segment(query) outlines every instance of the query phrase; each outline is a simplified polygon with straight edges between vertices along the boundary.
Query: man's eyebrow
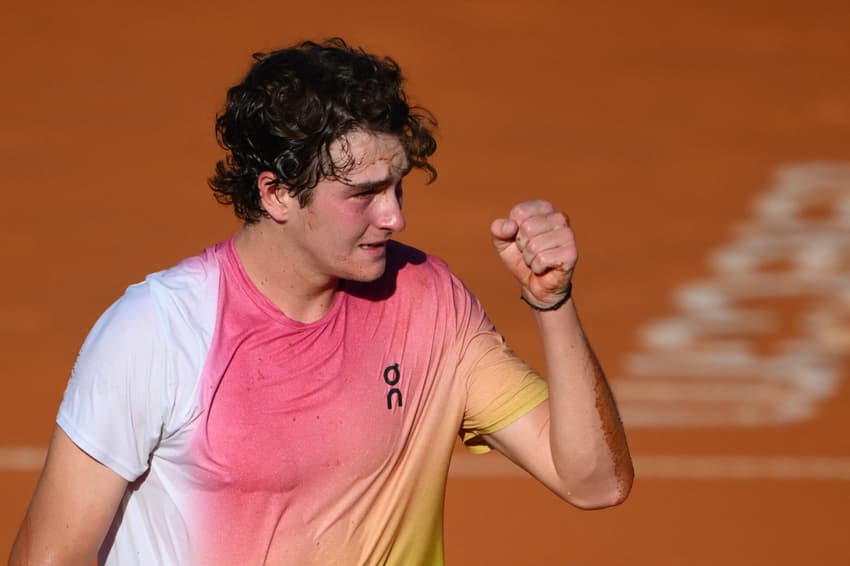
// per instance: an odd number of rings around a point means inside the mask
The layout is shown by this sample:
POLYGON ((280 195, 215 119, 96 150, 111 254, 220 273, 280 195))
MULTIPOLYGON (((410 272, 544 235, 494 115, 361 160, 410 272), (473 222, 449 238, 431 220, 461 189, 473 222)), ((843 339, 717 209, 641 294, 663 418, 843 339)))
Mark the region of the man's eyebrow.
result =
MULTIPOLYGON (((395 175, 389 175, 377 180, 358 182, 352 182, 342 181, 346 186, 352 189, 367 191, 381 189, 395 182, 397 178, 395 175)), ((405 177, 412 169, 412 165, 407 165, 402 171, 401 169, 398 179, 405 177)))
POLYGON ((366 191, 379 189, 385 187, 394 182, 395 179, 392 175, 387 177, 371 181, 366 181, 357 183, 349 182, 343 182, 348 188, 366 191))

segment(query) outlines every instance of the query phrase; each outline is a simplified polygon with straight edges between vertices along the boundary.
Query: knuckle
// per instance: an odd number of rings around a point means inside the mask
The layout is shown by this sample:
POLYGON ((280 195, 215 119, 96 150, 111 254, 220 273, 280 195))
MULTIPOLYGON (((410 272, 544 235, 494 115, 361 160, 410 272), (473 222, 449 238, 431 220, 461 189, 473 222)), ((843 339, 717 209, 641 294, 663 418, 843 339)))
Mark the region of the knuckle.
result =
POLYGON ((572 232, 569 226, 563 225, 555 228, 553 231, 559 238, 565 241, 570 239, 572 235, 572 232))
POLYGON ((563 213, 558 211, 551 214, 550 219, 558 226, 565 226, 569 225, 569 220, 568 216, 563 213))

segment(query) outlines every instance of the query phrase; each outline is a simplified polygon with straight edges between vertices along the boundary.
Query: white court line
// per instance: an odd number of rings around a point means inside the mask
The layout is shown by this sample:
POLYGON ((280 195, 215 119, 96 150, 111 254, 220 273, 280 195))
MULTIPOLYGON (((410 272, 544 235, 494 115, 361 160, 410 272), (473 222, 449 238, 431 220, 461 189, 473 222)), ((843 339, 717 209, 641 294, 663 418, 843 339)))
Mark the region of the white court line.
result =
POLYGON ((44 462, 46 454, 46 448, 42 447, 20 446, 15 447, 11 446, 0 446, 0 471, 36 471, 40 470, 44 462))
POLYGON ((830 457, 792 457, 776 456, 766 457, 732 456, 711 457, 703 456, 649 456, 636 459, 636 473, 642 476, 657 478, 710 479, 753 479, 808 480, 850 480, 850 458, 830 457))
MULTIPOLYGON (((637 478, 700 479, 757 479, 850 481, 850 457, 806 457, 772 456, 766 457, 734 456, 639 455, 634 458, 637 478)), ((458 452, 453 456, 450 472, 450 477, 467 478, 519 478, 528 477, 525 472, 498 454, 475 455, 458 452)), ((0 471, 38 471, 43 464, 47 449, 40 447, 0 447, 0 471)))

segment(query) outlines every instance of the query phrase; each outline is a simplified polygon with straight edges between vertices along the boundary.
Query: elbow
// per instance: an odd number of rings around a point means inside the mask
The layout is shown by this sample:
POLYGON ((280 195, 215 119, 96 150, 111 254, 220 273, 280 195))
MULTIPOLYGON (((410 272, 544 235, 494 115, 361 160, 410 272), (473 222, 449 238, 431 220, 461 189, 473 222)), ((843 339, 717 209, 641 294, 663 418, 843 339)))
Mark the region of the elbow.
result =
POLYGON ((584 494, 569 493, 562 496, 562 498, 576 508, 583 510, 599 510, 614 507, 624 503, 628 496, 630 488, 618 488, 615 489, 584 494))
POLYGON ((625 502, 630 495, 634 479, 634 474, 631 464, 624 470, 619 470, 614 474, 609 474, 601 478, 594 478, 583 481, 556 492, 562 499, 577 508, 584 510, 598 510, 618 506, 625 502))

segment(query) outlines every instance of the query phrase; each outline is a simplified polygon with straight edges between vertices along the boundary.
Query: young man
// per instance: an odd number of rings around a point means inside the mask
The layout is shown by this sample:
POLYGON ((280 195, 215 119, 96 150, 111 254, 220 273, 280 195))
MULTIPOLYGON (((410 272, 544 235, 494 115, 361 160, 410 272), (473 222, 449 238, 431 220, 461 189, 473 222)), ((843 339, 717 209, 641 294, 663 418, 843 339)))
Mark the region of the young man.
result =
POLYGON ((427 113, 406 103, 399 66, 333 40, 320 44, 308 42, 257 58, 243 82, 229 90, 225 111, 216 121, 219 140, 228 153, 210 183, 220 201, 232 205, 245 226, 231 239, 131 287, 98 321, 84 344, 61 405, 45 468, 12 552, 11 564, 88 564, 96 553, 103 564, 258 564, 441 564, 443 491, 456 435, 473 450, 497 449, 568 502, 585 509, 622 503, 630 489, 633 474, 625 438, 608 385, 583 333, 569 292, 578 251, 566 217, 544 201, 524 201, 490 226, 494 246, 537 319, 548 365, 548 385, 508 349, 476 299, 441 261, 390 239, 406 226, 402 210, 402 179, 414 167, 436 174, 427 159, 436 150, 427 113))

